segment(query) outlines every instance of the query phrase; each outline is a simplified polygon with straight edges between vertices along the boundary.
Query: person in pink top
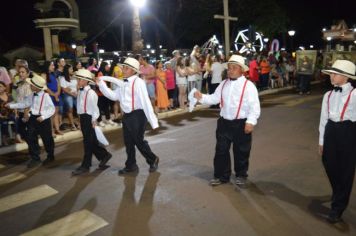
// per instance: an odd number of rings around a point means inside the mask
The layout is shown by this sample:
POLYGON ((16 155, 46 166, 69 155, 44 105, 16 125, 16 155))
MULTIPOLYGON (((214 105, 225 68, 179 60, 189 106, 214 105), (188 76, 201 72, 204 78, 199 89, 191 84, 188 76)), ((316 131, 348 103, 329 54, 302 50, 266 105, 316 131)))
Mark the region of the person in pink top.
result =
POLYGON ((146 83, 146 85, 149 97, 151 101, 152 106, 155 107, 156 96, 155 81, 156 77, 155 70, 154 66, 148 63, 149 59, 148 57, 144 57, 140 55, 138 59, 138 60, 140 64, 140 76, 146 83))
POLYGON ((5 67, 0 67, 0 81, 4 83, 6 86, 6 92, 10 92, 10 85, 12 82, 7 70, 5 67))
POLYGON ((250 81, 251 81, 256 85, 259 80, 259 76, 258 69, 259 69, 256 56, 254 55, 252 58, 252 59, 249 64, 249 77, 250 81))
POLYGON ((176 87, 175 84, 174 72, 171 66, 171 62, 169 61, 168 60, 165 64, 166 81, 166 85, 168 94, 168 96, 170 103, 169 110, 174 108, 174 104, 175 88, 176 87))
POLYGON ((94 58, 90 58, 88 62, 89 66, 87 67, 87 71, 88 70, 93 73, 93 72, 97 72, 98 70, 97 60, 94 58))

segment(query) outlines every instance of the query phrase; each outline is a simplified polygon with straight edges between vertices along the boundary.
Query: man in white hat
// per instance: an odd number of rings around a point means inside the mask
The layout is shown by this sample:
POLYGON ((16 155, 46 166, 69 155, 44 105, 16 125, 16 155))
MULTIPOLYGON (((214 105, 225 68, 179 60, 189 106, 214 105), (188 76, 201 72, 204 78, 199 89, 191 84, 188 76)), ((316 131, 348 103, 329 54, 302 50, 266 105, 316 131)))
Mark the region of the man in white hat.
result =
POLYGON ((127 156, 124 169, 119 170, 119 174, 125 174, 138 171, 138 167, 136 163, 136 155, 135 146, 137 147, 146 160, 149 165, 149 172, 155 172, 158 167, 159 158, 152 152, 150 147, 144 137, 145 129, 148 121, 153 129, 158 128, 158 120, 154 112, 146 87, 145 81, 137 76, 140 72, 140 62, 133 58, 127 58, 122 65, 123 74, 125 79, 121 86, 120 86, 114 90, 109 89, 101 77, 96 81, 101 92, 108 98, 114 101, 119 101, 120 103, 121 111, 123 111, 123 117, 122 121, 123 127, 123 133, 127 156))
POLYGON ((355 171, 356 157, 356 93, 348 79, 356 79, 355 73, 356 69, 355 64, 347 60, 336 60, 330 69, 321 71, 330 75, 331 84, 335 87, 333 90, 327 92, 324 96, 322 106, 319 129, 319 151, 322 156, 322 161, 333 191, 332 198, 331 209, 327 218, 330 223, 336 223, 341 221, 341 217, 348 204, 352 188, 355 171))
POLYGON ((219 185, 230 181, 231 170, 230 149, 231 143, 233 144, 234 162, 234 167, 236 178, 236 184, 242 187, 246 185, 250 151, 251 150, 252 132, 260 115, 260 104, 257 90, 254 84, 246 79, 243 73, 249 70, 243 57, 238 55, 232 55, 228 62, 228 78, 219 85, 213 94, 209 95, 201 94, 198 90, 194 95, 201 103, 211 105, 220 104, 221 111, 217 124, 216 137, 217 141, 216 145, 214 161, 214 178, 209 182, 213 186, 219 185))
POLYGON ((77 112, 80 119, 81 129, 83 136, 84 151, 84 155, 83 160, 80 166, 71 173, 74 175, 80 175, 89 172, 90 167, 92 163, 92 155, 94 154, 96 158, 100 161, 99 165, 99 169, 104 169, 108 166, 105 164, 112 158, 112 154, 107 151, 102 145, 100 145, 95 132, 96 121, 100 114, 98 106, 98 97, 95 91, 91 88, 89 84, 90 82, 95 83, 93 79, 93 74, 89 70, 85 69, 80 69, 75 73, 74 77, 78 79, 79 92, 77 98, 77 112))
MULTIPOLYGON (((33 97, 29 100, 32 101, 30 111, 30 116, 28 122, 27 128, 28 128, 27 132, 28 136, 26 140, 28 144, 29 152, 31 158, 27 164, 27 167, 30 168, 37 166, 41 163, 40 154, 40 147, 38 141, 38 135, 40 135, 46 151, 47 153, 47 159, 43 160, 43 164, 47 164, 54 161, 54 142, 52 134, 52 127, 50 118, 55 113, 55 108, 49 94, 44 91, 47 87, 46 86, 46 80, 42 77, 34 73, 33 73, 31 77, 26 79, 26 82, 30 85, 33 92, 33 97)), ((22 109, 28 107, 29 104, 24 103, 18 103, 6 104, 11 109, 22 109)))

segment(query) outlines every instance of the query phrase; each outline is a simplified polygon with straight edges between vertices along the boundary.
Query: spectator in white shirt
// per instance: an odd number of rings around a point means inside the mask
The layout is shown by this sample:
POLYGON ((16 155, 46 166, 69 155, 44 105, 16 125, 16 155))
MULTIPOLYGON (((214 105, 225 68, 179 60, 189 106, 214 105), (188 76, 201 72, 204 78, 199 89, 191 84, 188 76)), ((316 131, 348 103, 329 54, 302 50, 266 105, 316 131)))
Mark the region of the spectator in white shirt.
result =
POLYGON ((205 95, 197 91, 194 95, 201 103, 211 105, 220 103, 220 118, 218 119, 216 135, 217 140, 214 161, 214 177, 209 183, 214 186, 229 182, 231 173, 230 149, 231 143, 233 143, 234 163, 234 167, 236 178, 236 185, 241 186, 245 186, 247 182, 247 174, 249 163, 249 158, 252 140, 252 132, 260 115, 260 104, 257 90, 254 84, 245 78, 243 73, 249 70, 244 58, 238 55, 232 55, 228 62, 228 79, 221 83, 212 95, 205 95))
POLYGON ((71 127, 71 131, 77 130, 76 126, 74 122, 73 113, 73 108, 76 107, 77 89, 77 85, 78 86, 77 80, 73 75, 73 68, 70 64, 66 64, 63 71, 63 75, 60 79, 60 84, 63 92, 64 104, 64 110, 67 110, 67 114, 71 127))

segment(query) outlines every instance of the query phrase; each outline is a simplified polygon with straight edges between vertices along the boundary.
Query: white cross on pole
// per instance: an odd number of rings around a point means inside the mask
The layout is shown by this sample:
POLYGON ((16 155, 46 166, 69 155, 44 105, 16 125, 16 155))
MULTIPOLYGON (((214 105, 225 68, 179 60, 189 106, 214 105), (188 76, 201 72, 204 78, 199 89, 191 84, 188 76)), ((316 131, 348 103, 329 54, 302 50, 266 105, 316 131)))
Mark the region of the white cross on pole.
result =
POLYGON ((239 19, 236 17, 231 17, 229 16, 228 5, 228 0, 223 0, 224 14, 225 15, 214 15, 214 18, 217 19, 223 19, 224 21, 225 42, 225 56, 228 56, 230 52, 230 38, 229 25, 229 21, 236 21, 239 19))

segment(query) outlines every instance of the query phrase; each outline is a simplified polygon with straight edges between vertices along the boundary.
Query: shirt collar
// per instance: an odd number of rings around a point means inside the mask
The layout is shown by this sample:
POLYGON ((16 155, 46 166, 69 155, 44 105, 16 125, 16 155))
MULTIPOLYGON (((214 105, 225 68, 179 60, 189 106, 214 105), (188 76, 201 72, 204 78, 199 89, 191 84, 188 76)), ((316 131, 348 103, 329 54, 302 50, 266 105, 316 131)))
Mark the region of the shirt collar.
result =
POLYGON ((353 88, 351 84, 349 82, 341 86, 338 86, 342 88, 342 93, 349 93, 352 89, 353 88))

